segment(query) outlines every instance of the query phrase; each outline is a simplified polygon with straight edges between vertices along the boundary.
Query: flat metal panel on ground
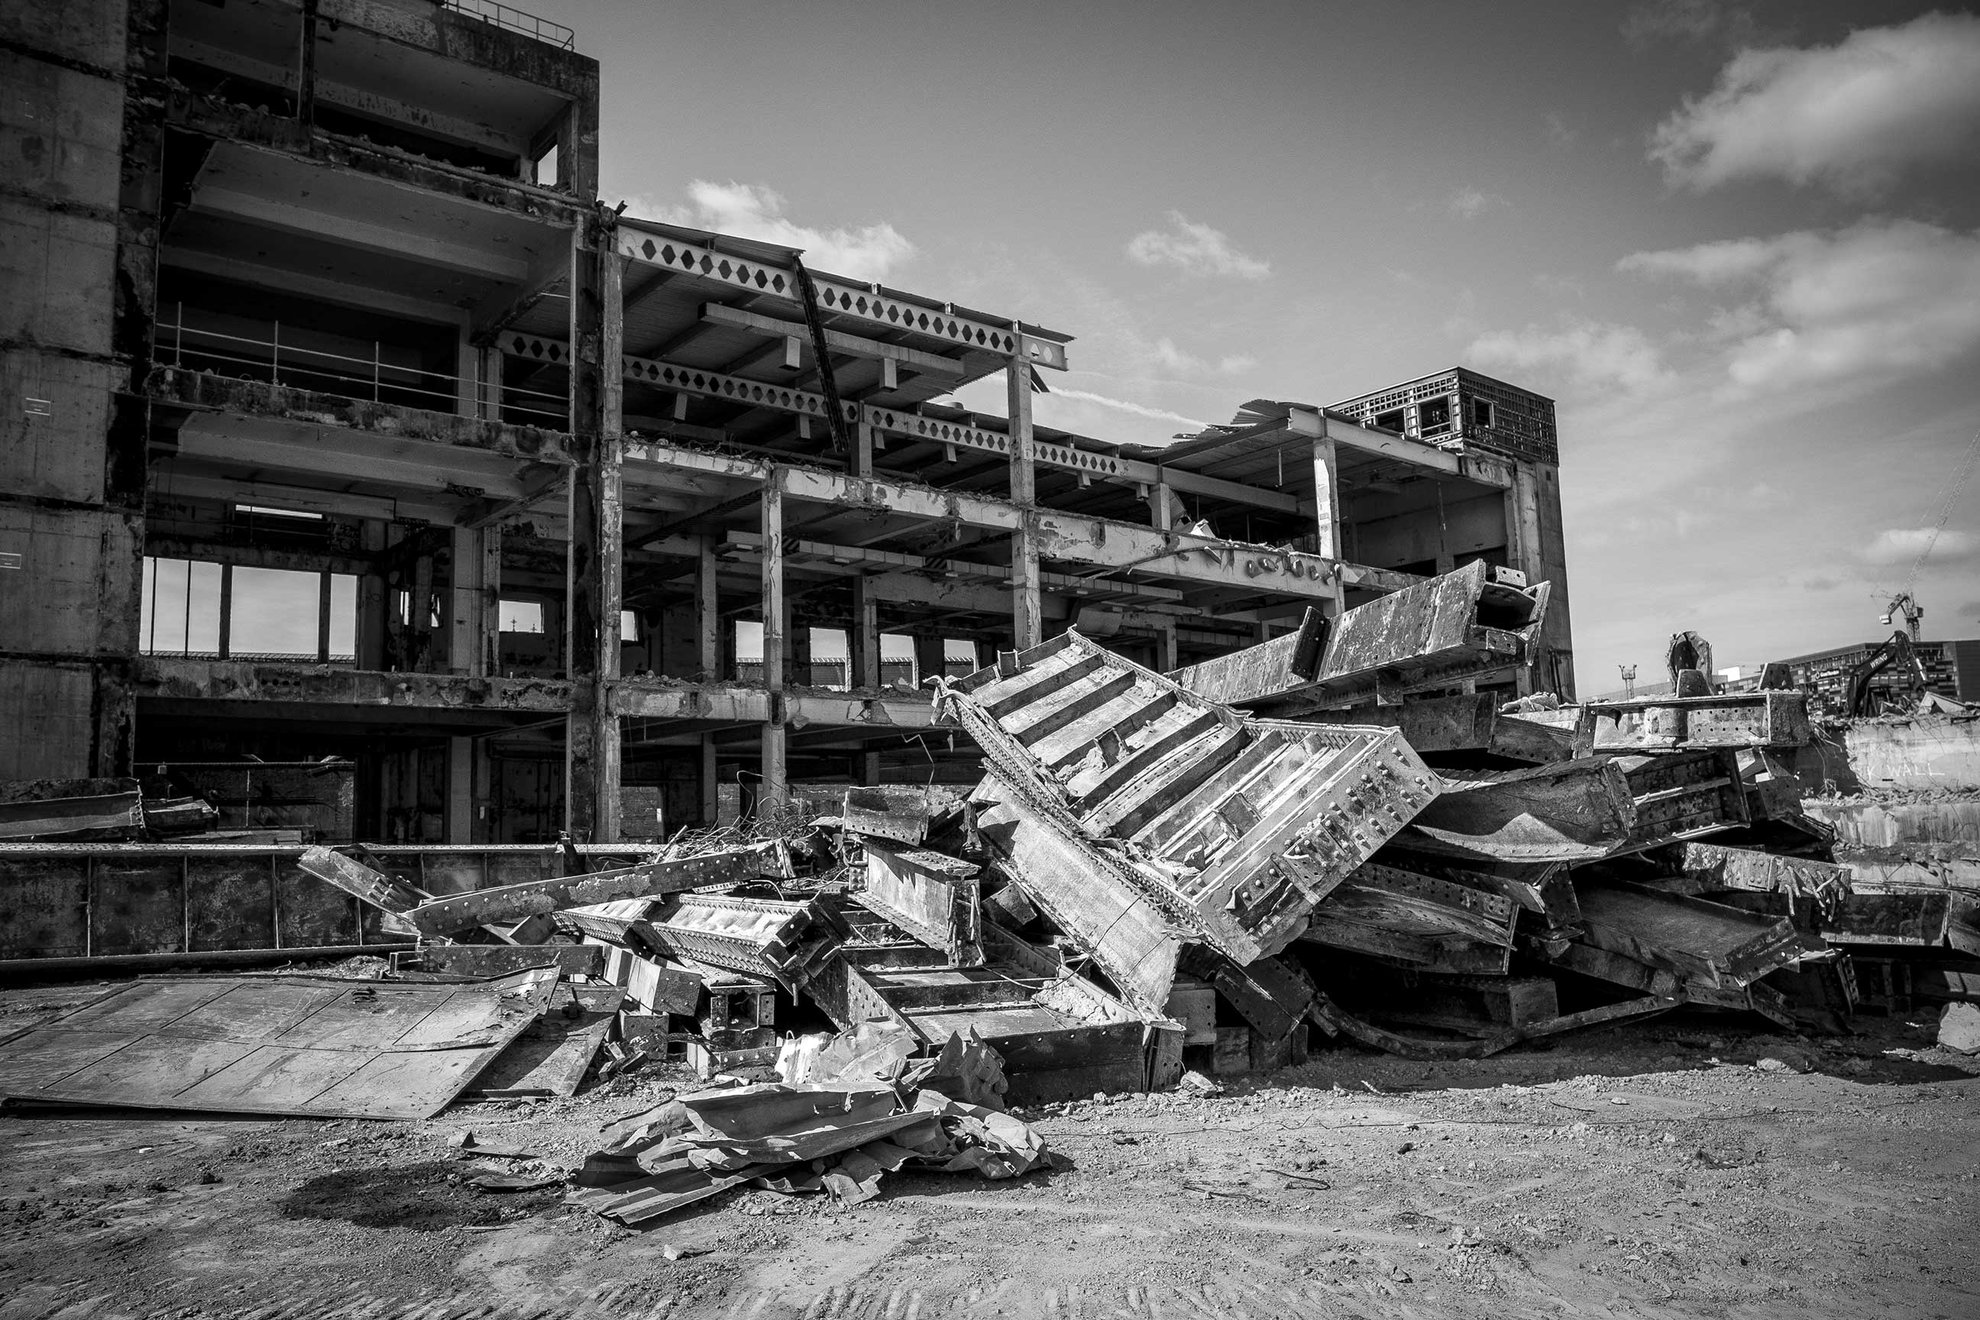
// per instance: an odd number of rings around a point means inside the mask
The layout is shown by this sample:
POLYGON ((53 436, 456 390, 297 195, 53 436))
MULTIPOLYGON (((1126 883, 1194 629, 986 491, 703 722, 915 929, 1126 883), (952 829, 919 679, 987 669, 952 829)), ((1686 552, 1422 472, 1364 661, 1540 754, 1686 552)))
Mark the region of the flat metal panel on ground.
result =
POLYGON ((0 1043, 0 1095, 49 1102, 331 1117, 422 1118, 438 1113, 544 1010, 560 975, 556 968, 541 968, 492 980, 456 984, 363 982, 311 976, 158 978, 134 981, 69 1014, 0 1043))

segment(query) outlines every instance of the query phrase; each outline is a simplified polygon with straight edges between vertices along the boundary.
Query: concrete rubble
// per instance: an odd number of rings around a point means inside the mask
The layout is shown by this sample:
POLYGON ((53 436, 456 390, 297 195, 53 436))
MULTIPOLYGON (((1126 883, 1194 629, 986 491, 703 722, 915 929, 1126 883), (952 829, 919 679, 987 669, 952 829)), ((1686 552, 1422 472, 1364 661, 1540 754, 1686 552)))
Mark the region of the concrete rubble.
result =
MULTIPOLYGON (((1802 758, 1817 738, 1797 691, 1567 706, 1544 696, 1505 702, 1461 690, 1467 676, 1517 659, 1543 617, 1547 590, 1489 581, 1475 568, 1393 596, 1220 661, 1161 675, 1072 630, 959 679, 932 681, 936 705, 984 751, 983 780, 960 798, 900 787, 847 789, 838 811, 759 836, 734 827, 683 834, 632 863, 592 871, 573 849, 558 876, 436 896, 364 848, 305 848, 301 870, 364 904, 384 932, 409 938, 373 988, 297 976, 139 980, 70 1016, 0 1042, 0 1086, 12 1099, 375 1115, 433 1114, 454 1099, 559 1097, 656 1063, 689 1069, 704 1086, 619 1123, 571 1179, 572 1203, 637 1226, 745 1184, 860 1203, 903 1167, 1012 1178, 1052 1164, 1040 1138, 1006 1109, 1109 1093, 1216 1089, 1214 1078, 1304 1062, 1312 1034, 1413 1059, 1475 1059, 1582 1028, 1690 1008, 1753 1015, 1789 1032, 1842 1032, 1863 997, 1853 959, 1895 953, 1933 954, 1910 969, 1905 992, 1948 1000, 1941 1037, 1964 1050, 1980 988, 1975 883, 1962 862, 1840 847, 1835 811, 1804 802, 1802 758), (451 1004, 447 1031, 426 1023, 429 1001, 451 1004), (259 1004, 269 995, 307 1007, 298 1017, 259 1004), (338 1025, 355 1012, 370 1026, 360 1041, 338 1025)), ((9 816, 84 831, 142 827, 149 809, 125 784, 15 790, 9 816)))

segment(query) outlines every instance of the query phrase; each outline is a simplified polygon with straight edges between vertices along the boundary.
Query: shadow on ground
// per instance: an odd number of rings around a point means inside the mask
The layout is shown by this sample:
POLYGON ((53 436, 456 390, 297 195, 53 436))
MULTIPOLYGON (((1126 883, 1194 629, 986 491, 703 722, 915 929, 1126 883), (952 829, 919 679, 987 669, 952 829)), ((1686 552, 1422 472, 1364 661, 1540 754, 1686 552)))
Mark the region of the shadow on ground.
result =
POLYGON ((428 1161, 409 1165, 376 1169, 338 1171, 307 1180, 277 1205, 282 1217, 292 1219, 340 1220, 362 1227, 435 1231, 458 1226, 489 1226, 510 1222, 560 1202, 561 1187, 534 1192, 496 1193, 481 1191, 459 1180, 461 1165, 442 1161, 428 1161))

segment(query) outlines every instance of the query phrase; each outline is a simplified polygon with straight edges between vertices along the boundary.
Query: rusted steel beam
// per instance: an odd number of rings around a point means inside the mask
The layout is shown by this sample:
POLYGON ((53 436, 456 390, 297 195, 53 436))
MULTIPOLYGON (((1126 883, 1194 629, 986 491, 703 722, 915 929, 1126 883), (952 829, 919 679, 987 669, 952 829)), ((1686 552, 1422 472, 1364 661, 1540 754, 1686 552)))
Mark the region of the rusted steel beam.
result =
POLYGON ((1586 943, 1647 965, 1675 970, 1682 982, 1698 981, 1708 986, 1746 986, 1772 970, 1795 962, 1807 949, 1791 920, 1750 913, 1733 907, 1631 885, 1586 885, 1579 895, 1586 943))
MULTIPOLYGON (((1008 788, 995 796, 1013 812, 1047 820, 1070 851, 1068 886, 1105 874, 1151 899, 1173 922, 1241 965, 1282 950, 1301 932, 1308 911, 1432 798, 1442 785, 1395 731, 1244 718, 1070 632, 950 685, 944 699, 985 752, 992 783, 1008 788)), ((1035 897, 1036 887, 1018 866, 1015 875, 1035 897)))
POLYGON ((1174 680, 1201 697, 1226 704, 1241 704, 1262 714, 1289 716, 1374 698, 1383 699, 1523 662, 1544 621, 1549 585, 1520 588, 1489 580, 1482 561, 1342 613, 1330 626, 1316 656, 1311 617, 1299 633, 1177 671, 1174 680))
POLYGON ((1407 698, 1399 705, 1360 704, 1349 708, 1316 712, 1300 718, 1318 721, 1400 728, 1409 744, 1422 755, 1451 752, 1484 752, 1511 761, 1542 765, 1574 757, 1573 730, 1521 715, 1500 713, 1503 698, 1497 693, 1480 692, 1407 698))
POLYGON ((1813 730, 1806 711, 1806 694, 1799 691, 1767 690, 1745 693, 1702 696, 1648 698, 1622 702, 1584 703, 1580 709, 1574 742, 1579 752, 1668 751, 1706 748, 1799 747, 1812 741, 1813 730))
POLYGON ((405 917, 427 935, 447 935, 485 924, 521 921, 529 916, 619 899, 669 894, 706 885, 741 882, 756 875, 760 862, 757 848, 741 848, 677 859, 652 862, 620 870, 575 877, 562 877, 436 899, 406 911, 405 917))
POLYGON ((1568 762, 1448 782, 1443 793, 1414 817, 1406 834, 1408 847, 1442 855, 1512 862, 1590 861, 1609 854, 1625 841, 1636 824, 1636 803, 1622 765, 1604 758, 1585 758, 1568 762))
POLYGON ((1500 974, 1508 970, 1517 905, 1511 898, 1467 885, 1371 862, 1362 867, 1313 911, 1303 940, 1436 970, 1478 974, 1500 974))

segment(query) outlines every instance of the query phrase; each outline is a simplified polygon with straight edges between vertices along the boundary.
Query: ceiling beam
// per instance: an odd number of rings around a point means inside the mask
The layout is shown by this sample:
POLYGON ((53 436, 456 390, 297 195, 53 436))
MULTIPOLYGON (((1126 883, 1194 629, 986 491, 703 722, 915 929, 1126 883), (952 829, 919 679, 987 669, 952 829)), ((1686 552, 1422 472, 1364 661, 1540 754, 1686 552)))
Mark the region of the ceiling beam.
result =
MULTIPOLYGON (((829 350, 859 358, 888 359, 922 374, 962 375, 967 370, 965 363, 932 353, 827 328, 823 336, 829 350)), ((810 331, 802 321, 768 316, 718 304, 703 304, 701 315, 704 321, 763 334, 805 340, 810 331)))
POLYGON ((530 264, 523 256, 505 257, 494 253, 488 246, 450 240, 414 230, 313 209, 290 202, 245 193, 228 188, 200 186, 194 194, 194 210, 248 221, 265 227, 363 251, 410 260, 468 275, 520 284, 530 276, 530 264))

